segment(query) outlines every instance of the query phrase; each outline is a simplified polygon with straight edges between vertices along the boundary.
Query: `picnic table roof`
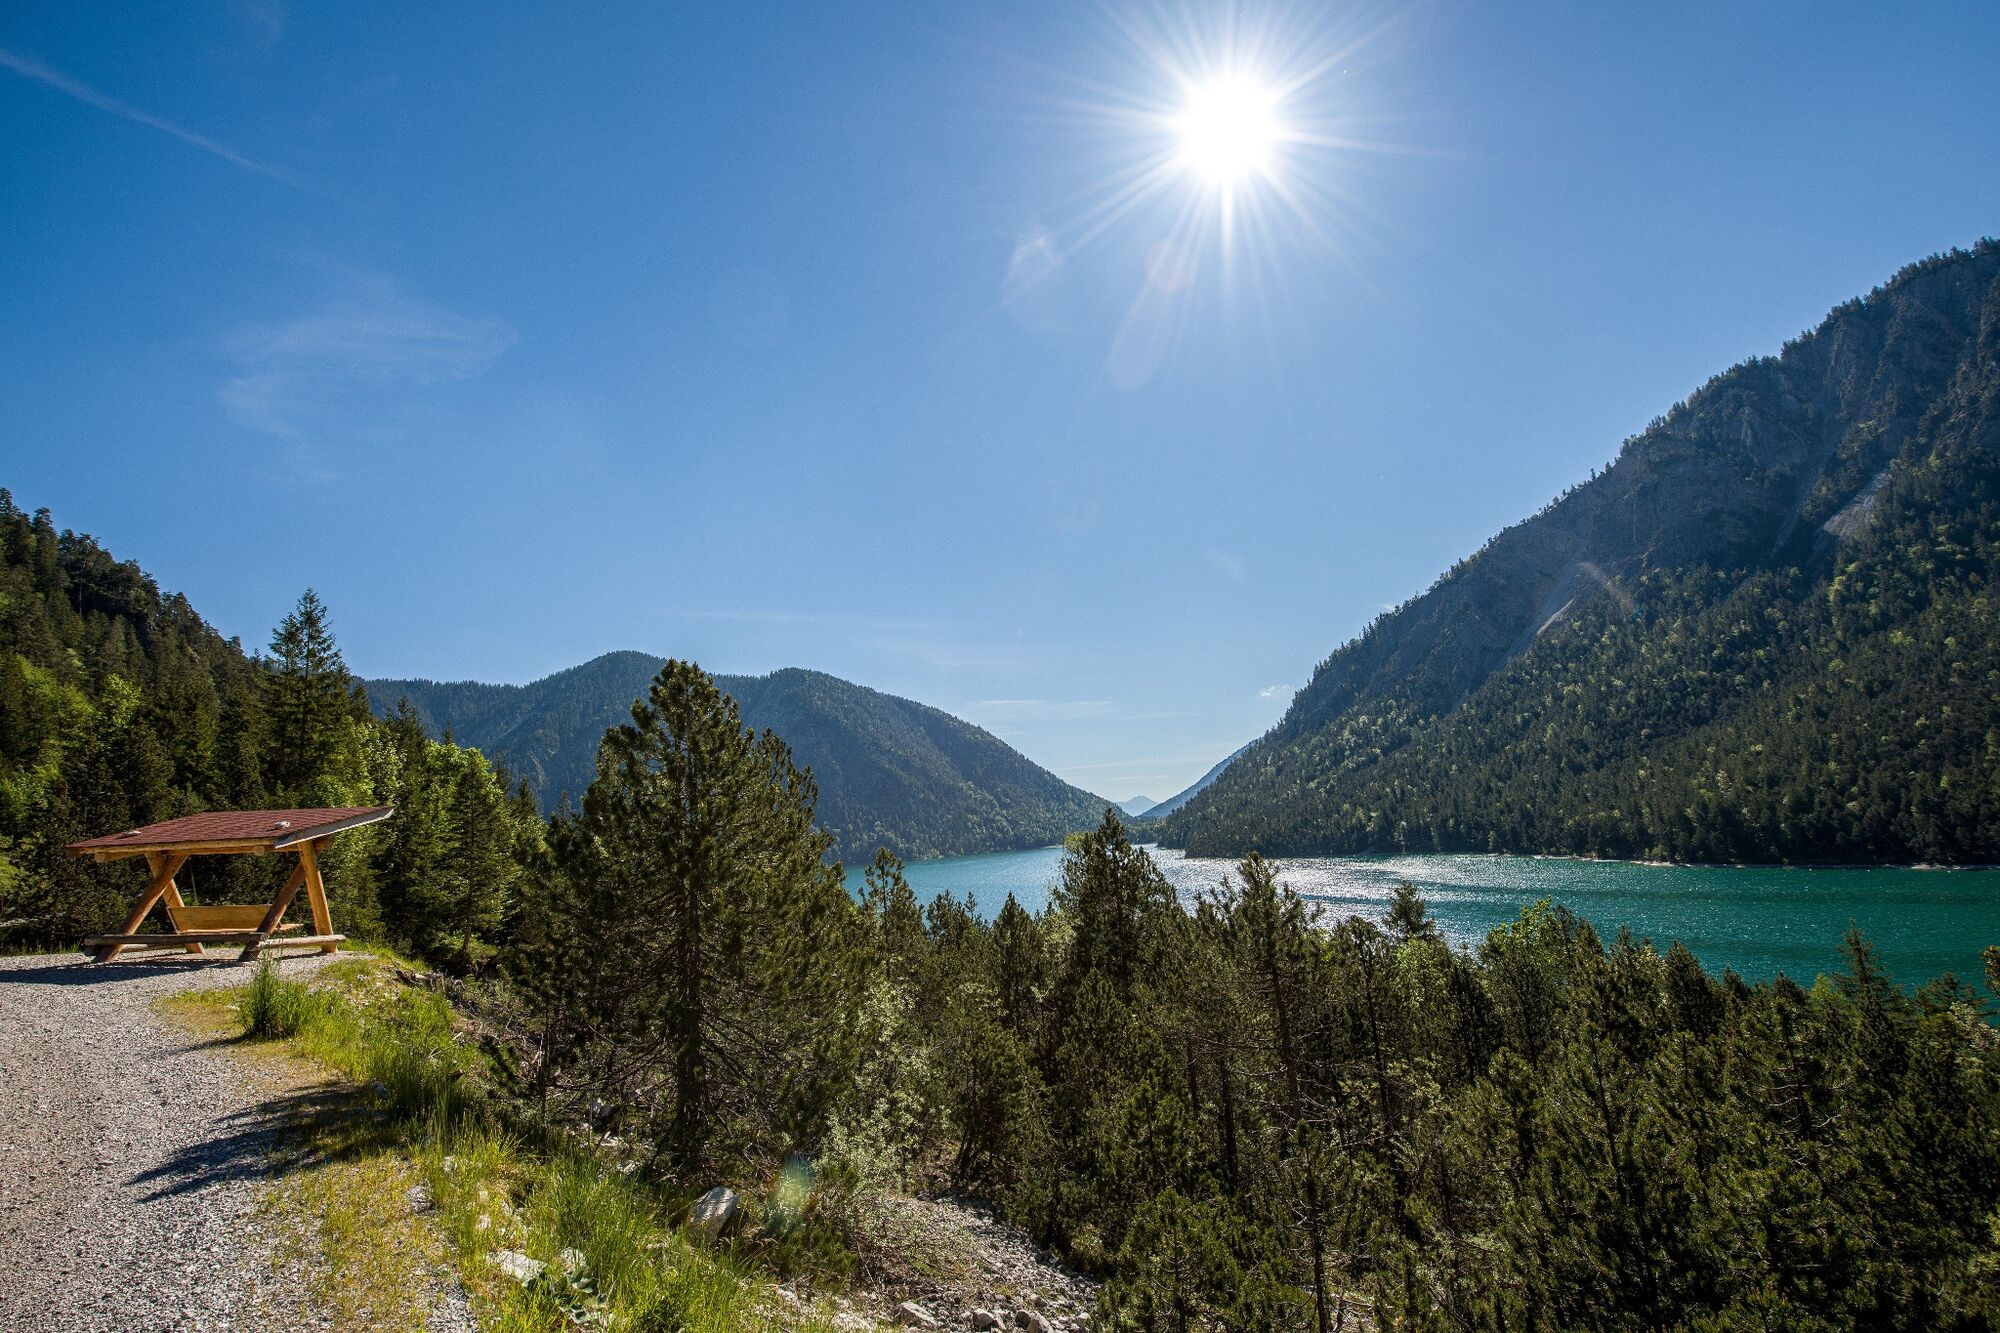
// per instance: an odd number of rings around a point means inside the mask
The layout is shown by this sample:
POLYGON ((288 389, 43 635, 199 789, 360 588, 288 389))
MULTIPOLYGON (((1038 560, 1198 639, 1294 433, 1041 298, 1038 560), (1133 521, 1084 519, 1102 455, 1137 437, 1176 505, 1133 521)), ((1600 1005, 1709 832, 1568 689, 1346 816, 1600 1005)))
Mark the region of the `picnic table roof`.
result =
POLYGON ((279 851, 313 839, 380 821, 394 812, 391 806, 373 806, 206 812, 69 844, 66 850, 73 854, 92 854, 102 859, 111 855, 166 851, 279 851))

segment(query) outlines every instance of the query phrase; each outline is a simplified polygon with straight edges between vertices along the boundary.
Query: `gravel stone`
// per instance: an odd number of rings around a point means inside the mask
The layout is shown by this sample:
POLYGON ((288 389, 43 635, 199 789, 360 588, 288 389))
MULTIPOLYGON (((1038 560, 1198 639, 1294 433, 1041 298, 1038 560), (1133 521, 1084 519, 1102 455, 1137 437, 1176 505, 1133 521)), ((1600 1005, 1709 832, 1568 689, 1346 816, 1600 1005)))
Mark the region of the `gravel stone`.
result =
MULTIPOLYGON (((182 1032, 153 1011, 154 1000, 178 991, 243 985, 251 969, 235 965, 143 960, 91 966, 72 955, 0 958, 0 1328, 12 1333, 149 1333, 153 1330, 242 1330, 317 1324, 298 1279, 277 1273, 270 1240, 254 1216, 258 1187, 279 1168, 275 1136, 292 1099, 249 1087, 245 1069, 209 1038, 182 1032)), ((319 966, 323 955, 284 960, 287 976, 302 976, 319 966)))

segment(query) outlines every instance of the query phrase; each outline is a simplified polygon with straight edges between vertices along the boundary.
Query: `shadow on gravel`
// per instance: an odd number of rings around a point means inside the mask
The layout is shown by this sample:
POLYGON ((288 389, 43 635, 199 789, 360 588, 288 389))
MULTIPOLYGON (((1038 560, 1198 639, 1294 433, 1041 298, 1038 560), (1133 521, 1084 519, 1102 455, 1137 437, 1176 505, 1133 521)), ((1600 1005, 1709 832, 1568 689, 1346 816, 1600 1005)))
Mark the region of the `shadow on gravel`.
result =
POLYGON ((189 960, 184 962, 179 960, 153 960, 99 964, 84 960, 22 968, 0 966, 0 986, 27 984, 52 985, 102 985, 190 973, 218 966, 237 966, 233 959, 189 960))
MULTIPOLYGON (((139 959, 101 964, 84 959, 72 962, 50 963, 27 967, 11 967, 4 956, 0 956, 0 986, 16 984, 65 985, 99 985, 188 974, 211 970, 252 972, 258 964, 240 962, 233 952, 227 955, 216 953, 204 959, 183 955, 176 958, 139 959)), ((306 961, 323 955, 297 955, 267 954, 281 963, 290 958, 306 961)))
POLYGON ((392 1126, 387 1115, 368 1109, 353 1087, 317 1087, 277 1096, 225 1117, 217 1134, 178 1151, 159 1166, 131 1178, 129 1184, 153 1187, 145 1197, 149 1201, 236 1180, 275 1179, 325 1163, 377 1150, 392 1141, 392 1126))

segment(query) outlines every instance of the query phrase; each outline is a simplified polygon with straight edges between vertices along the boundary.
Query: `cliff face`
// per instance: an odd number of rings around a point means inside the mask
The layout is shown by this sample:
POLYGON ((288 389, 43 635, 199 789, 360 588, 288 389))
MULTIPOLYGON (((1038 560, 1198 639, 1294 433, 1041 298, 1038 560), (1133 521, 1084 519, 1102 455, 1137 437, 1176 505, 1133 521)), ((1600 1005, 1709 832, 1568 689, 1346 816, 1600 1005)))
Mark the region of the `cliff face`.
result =
POLYGON ((1606 601, 1643 623, 1646 588, 1699 569, 1730 572, 1711 597, 1721 599, 1762 572, 1796 569, 1823 580, 1832 569, 1838 544, 1865 536, 1894 480, 1991 417, 1981 387, 1992 368, 2000 276, 2000 248, 1990 242, 1913 266, 1865 298, 1849 302, 1777 356, 1751 361, 1718 376, 1625 445, 1613 466, 1497 536, 1436 583, 1322 662, 1279 725, 1167 824, 1166 836, 1199 850, 1227 852, 1345 846, 1352 840, 1316 826, 1329 784, 1346 783, 1348 803, 1363 808, 1376 801, 1362 772, 1402 745, 1477 741, 1416 732, 1455 717, 1479 692, 1582 609, 1606 601))

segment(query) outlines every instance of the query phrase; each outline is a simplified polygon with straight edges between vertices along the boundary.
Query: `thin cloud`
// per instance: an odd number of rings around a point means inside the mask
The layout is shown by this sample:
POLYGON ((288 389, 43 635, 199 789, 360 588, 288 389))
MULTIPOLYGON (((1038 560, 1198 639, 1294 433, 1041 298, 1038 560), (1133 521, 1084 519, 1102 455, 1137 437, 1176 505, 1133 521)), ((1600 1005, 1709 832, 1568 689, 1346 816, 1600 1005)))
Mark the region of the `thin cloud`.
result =
POLYGON ((1025 698, 1000 698, 974 701, 963 705, 960 711, 964 715, 978 714, 1001 717, 1013 722, 1073 720, 1107 715, 1113 711, 1115 704, 1108 700, 1052 700, 1025 698))
POLYGON ((1071 321, 1070 294, 1064 259, 1048 229, 1035 224, 1018 237, 1008 259, 1002 290, 1002 303, 1010 318, 1021 327, 1044 333, 1058 332, 1071 321))
POLYGON ((1292 691, 1294 687, 1287 684, 1272 684, 1258 689, 1258 697, 1262 699, 1269 699, 1279 697, 1292 691))
POLYGON ((263 50, 268 51, 282 38, 289 18, 289 5, 283 0, 245 0, 238 8, 243 20, 263 50))
POLYGON ((291 438, 360 396, 380 397, 385 391, 467 380, 480 375, 517 339, 516 331, 505 320, 467 316, 407 294, 386 278, 370 277, 358 281, 351 292, 314 311, 276 324, 244 326, 227 338, 227 349, 238 370, 219 387, 216 397, 227 415, 244 429, 291 438))
POLYGON ((1010 293, 1024 287, 1030 287, 1046 279, 1064 261, 1046 227, 1037 225, 1031 227, 1019 237, 1010 255, 1006 278, 1006 286, 1010 293))
POLYGON ((684 610, 667 613, 680 618, 740 623, 788 625, 820 625, 850 628, 908 631, 947 630, 955 627, 953 622, 912 619, 902 619, 840 613, 777 611, 773 610, 684 610))
POLYGON ((1045 666, 1050 652, 1048 646, 1021 640, 985 640, 952 634, 900 633, 893 631, 877 631, 868 643, 877 650, 915 661, 934 671, 955 673, 964 671, 1005 672, 1045 666))
POLYGON ((164 133, 243 169, 271 178, 294 188, 316 193, 316 189, 293 175, 250 158, 214 140, 111 97, 34 59, 0 47, 0 67, 56 90, 86 104, 164 133))
POLYGON ((1241 555, 1217 548, 1211 548, 1203 552, 1203 559, 1215 569, 1239 581, 1245 578, 1247 571, 1247 563, 1241 555))

